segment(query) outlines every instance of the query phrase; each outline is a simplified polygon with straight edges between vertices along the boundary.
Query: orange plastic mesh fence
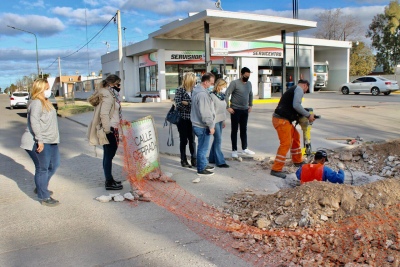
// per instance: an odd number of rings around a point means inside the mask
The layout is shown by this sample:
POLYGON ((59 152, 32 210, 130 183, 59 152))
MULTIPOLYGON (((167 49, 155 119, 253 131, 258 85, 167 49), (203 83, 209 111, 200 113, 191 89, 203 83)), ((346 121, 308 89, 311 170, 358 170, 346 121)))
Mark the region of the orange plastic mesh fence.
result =
POLYGON ((132 187, 142 192, 146 192, 151 201, 174 214, 190 229, 205 239, 234 254, 255 266, 344 266, 349 263, 366 264, 358 266, 399 266, 400 256, 400 234, 399 230, 400 205, 395 205, 378 213, 372 212, 356 217, 352 217, 337 223, 328 223, 318 228, 277 229, 265 230, 249 225, 234 219, 229 215, 197 198, 156 170, 142 178, 142 169, 146 165, 145 158, 140 154, 134 142, 129 142, 129 138, 133 138, 132 128, 127 127, 123 134, 124 162, 124 170, 132 187))

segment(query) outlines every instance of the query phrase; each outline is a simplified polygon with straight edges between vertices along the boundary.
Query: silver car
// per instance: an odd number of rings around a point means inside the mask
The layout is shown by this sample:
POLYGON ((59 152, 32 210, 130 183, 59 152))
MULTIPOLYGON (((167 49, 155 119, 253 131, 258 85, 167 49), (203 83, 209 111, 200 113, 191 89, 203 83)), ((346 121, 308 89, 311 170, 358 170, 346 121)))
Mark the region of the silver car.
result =
POLYGON ((347 94, 352 93, 356 94, 363 93, 370 93, 375 96, 379 95, 381 93, 388 96, 391 92, 399 90, 398 82, 396 81, 389 80, 383 77, 377 76, 364 76, 358 78, 352 82, 341 85, 340 89, 343 94, 347 94))

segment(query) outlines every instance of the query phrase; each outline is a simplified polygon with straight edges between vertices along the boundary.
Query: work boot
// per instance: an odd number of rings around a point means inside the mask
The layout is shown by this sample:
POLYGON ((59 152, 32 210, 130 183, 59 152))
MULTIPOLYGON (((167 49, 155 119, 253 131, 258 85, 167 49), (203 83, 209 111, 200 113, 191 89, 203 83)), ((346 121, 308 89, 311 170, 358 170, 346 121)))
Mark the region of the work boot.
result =
POLYGON ((197 167, 197 159, 192 157, 191 159, 191 163, 193 167, 197 167))
POLYGON ((300 167, 305 164, 307 163, 303 161, 299 163, 294 163, 295 168, 296 167, 300 167))
POLYGON ((185 168, 191 168, 192 167, 188 162, 186 159, 185 160, 181 160, 181 166, 185 168))
POLYGON ((286 178, 286 174, 283 173, 283 172, 271 170, 270 174, 277 177, 284 179, 286 178))

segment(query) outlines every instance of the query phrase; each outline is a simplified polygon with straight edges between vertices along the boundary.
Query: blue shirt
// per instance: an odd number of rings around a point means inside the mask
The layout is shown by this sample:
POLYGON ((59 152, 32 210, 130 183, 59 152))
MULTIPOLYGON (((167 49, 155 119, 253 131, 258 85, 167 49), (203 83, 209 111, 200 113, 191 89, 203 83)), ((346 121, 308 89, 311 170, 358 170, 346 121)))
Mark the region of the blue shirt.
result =
MULTIPOLYGON (((344 182, 345 175, 343 170, 339 169, 339 171, 337 172, 326 166, 324 166, 323 171, 323 175, 322 180, 325 181, 330 181, 328 182, 343 184, 344 182)), ((296 175, 298 179, 299 180, 300 180, 302 167, 301 167, 296 171, 296 175)))

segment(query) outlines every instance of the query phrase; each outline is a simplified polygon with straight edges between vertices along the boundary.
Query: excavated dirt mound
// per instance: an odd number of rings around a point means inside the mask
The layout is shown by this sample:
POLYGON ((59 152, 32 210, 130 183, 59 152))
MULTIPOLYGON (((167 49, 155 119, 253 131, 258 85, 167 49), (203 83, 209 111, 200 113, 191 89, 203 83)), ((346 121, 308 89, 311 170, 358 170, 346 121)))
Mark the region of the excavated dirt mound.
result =
MULTIPOLYGON (((283 235, 278 238, 266 233, 264 240, 257 244, 269 251, 288 256, 287 264, 270 266, 400 266, 400 224, 397 222, 400 212, 400 139, 389 142, 362 144, 353 148, 335 151, 329 150, 330 167, 335 168, 335 164, 339 161, 343 162, 346 167, 347 183, 341 185, 327 182, 310 182, 300 186, 295 184, 270 195, 259 195, 250 190, 232 195, 226 201, 227 205, 225 210, 236 220, 266 232, 298 233, 294 235, 283 235), (318 232, 316 239, 306 231, 318 232), (305 250, 304 245, 308 242, 309 246, 305 250), (315 259, 319 257, 320 263, 315 259)), ((257 164, 258 168, 270 169, 271 159, 257 164)), ((289 173, 293 173, 297 168, 290 164, 284 170, 289 173)), ((244 244, 249 243, 249 237, 245 237, 240 242, 244 244)))

